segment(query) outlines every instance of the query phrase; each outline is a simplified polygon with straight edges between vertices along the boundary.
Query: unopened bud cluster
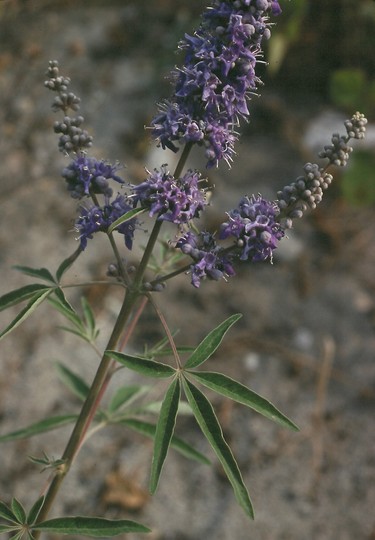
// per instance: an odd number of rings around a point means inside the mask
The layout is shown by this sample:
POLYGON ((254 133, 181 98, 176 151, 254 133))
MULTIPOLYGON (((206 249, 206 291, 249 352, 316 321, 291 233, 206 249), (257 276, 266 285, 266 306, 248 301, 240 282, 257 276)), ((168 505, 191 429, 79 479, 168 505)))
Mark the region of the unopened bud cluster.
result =
POLYGON ((277 193, 277 203, 280 209, 279 220, 282 225, 285 229, 291 228, 293 219, 301 218, 308 208, 315 209, 322 200, 324 192, 332 182, 333 176, 326 171, 328 165, 342 166, 346 166, 350 155, 353 149, 348 143, 350 139, 363 139, 365 135, 367 120, 363 114, 356 112, 351 119, 344 122, 344 123, 348 135, 333 134, 331 140, 332 144, 324 146, 324 148, 318 155, 322 158, 327 158, 330 162, 324 169, 317 164, 306 163, 303 168, 304 170, 304 175, 299 177, 293 182, 285 187, 277 193))
POLYGON ((366 126, 368 121, 363 113, 356 112, 350 120, 346 120, 344 123, 347 133, 350 138, 361 140, 365 137, 366 130, 366 126))
POLYGON ((350 120, 346 120, 344 124, 348 135, 339 135, 338 133, 334 133, 331 140, 332 144, 325 146, 323 150, 319 153, 319 157, 328 159, 331 164, 338 166, 346 166, 350 155, 353 149, 348 143, 350 139, 363 139, 365 135, 367 120, 363 114, 357 112, 350 120))
POLYGON ((70 84, 70 78, 60 76, 58 62, 54 60, 49 62, 49 67, 47 71, 48 80, 45 81, 45 86, 50 90, 57 93, 53 101, 52 108, 55 112, 62 111, 64 115, 63 121, 56 121, 54 124, 54 132, 60 135, 58 146, 61 152, 68 154, 72 152, 77 153, 91 147, 93 138, 88 133, 88 132, 80 127, 84 121, 82 115, 71 117, 67 114, 69 110, 75 111, 79 110, 80 98, 73 93, 67 91, 70 84))
POLYGON ((277 193, 278 200, 278 204, 283 219, 282 223, 285 228, 291 228, 293 219, 300 218, 308 208, 315 209, 321 201, 323 197, 323 193, 329 186, 333 179, 332 175, 326 172, 316 164, 306 163, 303 168, 304 170, 304 175, 299 177, 293 182, 285 187, 277 193))

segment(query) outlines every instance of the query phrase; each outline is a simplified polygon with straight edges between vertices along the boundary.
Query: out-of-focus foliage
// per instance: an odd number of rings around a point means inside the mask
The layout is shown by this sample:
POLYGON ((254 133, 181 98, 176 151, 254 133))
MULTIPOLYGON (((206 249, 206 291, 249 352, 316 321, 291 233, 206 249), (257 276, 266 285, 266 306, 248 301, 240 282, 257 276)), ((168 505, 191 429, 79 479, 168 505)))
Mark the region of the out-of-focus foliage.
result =
POLYGON ((370 116, 375 113, 375 79, 369 79, 366 75, 365 71, 360 68, 344 68, 332 72, 330 79, 329 92, 332 103, 346 111, 351 110, 365 110, 366 114, 370 116))
POLYGON ((342 193, 345 199, 349 204, 361 206, 375 204, 375 155, 370 152, 356 150, 353 154, 351 161, 351 166, 346 169, 342 179, 341 185, 342 193))
POLYGON ((291 43, 299 39, 303 20, 308 8, 308 0, 293 0, 293 6, 290 2, 283 6, 283 20, 278 23, 272 32, 272 40, 270 40, 268 52, 269 70, 271 74, 276 74, 280 67, 291 43))
MULTIPOLYGON (((267 58, 270 62, 269 73, 276 78, 278 87, 287 91, 289 96, 299 94, 311 93, 319 96, 326 100, 331 98, 330 91, 332 74, 339 70, 361 70, 368 83, 375 72, 375 2, 371 0, 329 0, 293 0, 282 3, 283 15, 277 20, 277 24, 273 29, 273 36, 269 43, 267 58)), ((365 107, 364 112, 369 117, 370 112, 365 107)))

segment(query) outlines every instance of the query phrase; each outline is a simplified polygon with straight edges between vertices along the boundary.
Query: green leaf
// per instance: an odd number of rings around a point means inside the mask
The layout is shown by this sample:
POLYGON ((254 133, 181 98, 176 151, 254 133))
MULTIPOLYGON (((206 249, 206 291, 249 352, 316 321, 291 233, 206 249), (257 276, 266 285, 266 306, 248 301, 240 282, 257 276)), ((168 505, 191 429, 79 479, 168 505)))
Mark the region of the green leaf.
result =
MULTIPOLYGON (((162 404, 162 401, 153 401, 142 405, 136 409, 136 412, 156 414, 159 415, 162 404)), ((187 415, 191 416, 193 414, 191 409, 189 405, 186 401, 180 401, 178 408, 178 415, 187 415)))
POLYGON ((16 523, 16 518, 12 511, 4 502, 0 501, 0 517, 1 517, 7 521, 9 521, 15 523, 16 523))
POLYGON ((24 533, 24 531, 23 530, 19 530, 19 525, 18 527, 18 531, 15 535, 10 537, 9 540, 22 540, 24 533))
POLYGON ((80 245, 75 252, 70 256, 63 261, 58 268, 56 274, 56 279, 59 284, 63 275, 72 265, 82 252, 83 251, 80 245))
POLYGON ((42 471, 44 471, 49 468, 57 470, 59 467, 65 464, 65 460, 64 459, 60 459, 50 458, 43 450, 43 457, 40 458, 32 456, 28 456, 28 458, 31 462, 35 464, 43 467, 42 471))
POLYGON ((169 387, 165 395, 162 405, 156 429, 154 443, 154 448, 151 468, 150 483, 150 493, 155 493, 158 483, 164 462, 166 458, 175 426, 177 413, 181 390, 180 389, 180 380, 176 377, 169 387))
POLYGON ((1 525, 0 523, 0 533, 3 532, 9 532, 18 531, 20 527, 19 527, 18 523, 16 526, 12 525, 9 526, 5 525, 1 525))
MULTIPOLYGON (((171 447, 186 457, 204 464, 210 465, 211 463, 209 459, 190 445, 178 437, 173 434, 171 441, 171 447)), ((156 430, 156 425, 146 422, 135 419, 123 419, 120 423, 127 426, 137 432, 149 437, 154 438, 156 430)))
POLYGON ((36 277, 45 281, 47 281, 51 282, 55 284, 56 283, 53 276, 52 275, 49 271, 48 269, 44 268, 35 269, 27 266, 16 265, 12 268, 14 268, 24 274, 29 276, 36 277))
POLYGON ((359 151, 357 148, 351 157, 350 167, 345 168, 340 185, 344 197, 349 204, 353 206, 361 206, 368 207, 374 204, 375 200, 375 157, 372 151, 359 151))
POLYGON ((87 330, 88 330, 90 335, 94 337, 96 325, 95 322, 95 317, 92 309, 89 303, 85 297, 82 297, 81 302, 87 330))
POLYGON ((0 340, 10 333, 13 330, 17 327, 32 314, 41 303, 50 295, 54 288, 45 288, 33 294, 34 295, 30 301, 27 305, 15 318, 0 334, 0 340))
POLYGON ((248 493, 243 481, 240 471, 230 448, 226 442, 223 436, 222 430, 211 404, 201 391, 190 382, 184 378, 183 383, 185 392, 196 419, 203 433, 212 447, 221 463, 226 474, 233 488, 236 499, 247 515, 253 520, 254 514, 252 504, 248 493))
POLYGON ((79 337, 80 338, 89 343, 91 343, 91 341, 87 336, 84 330, 82 330, 60 325, 62 326, 58 326, 59 329, 72 334, 79 337))
POLYGON ((123 405, 127 404, 128 405, 147 391, 148 391, 150 387, 145 385, 142 386, 136 385, 132 386, 128 386, 120 387, 111 398, 108 408, 109 413, 113 413, 120 409, 123 405))
POLYGON ((235 314, 227 319, 207 335, 203 341, 198 346, 186 362, 185 369, 188 369, 196 367, 200 365, 204 362, 213 354, 220 344, 224 336, 231 326, 243 316, 240 314, 235 314))
POLYGON ((76 517, 65 517, 52 519, 39 523, 33 527, 33 530, 48 532, 53 532, 61 534, 79 534, 94 537, 111 537, 129 532, 134 532, 145 533, 151 531, 147 527, 130 520, 111 520, 103 518, 75 516, 76 517))
POLYGON ((34 504, 30 510, 27 517, 27 522, 30 526, 31 525, 36 521, 43 506, 45 498, 44 496, 41 496, 34 504))
POLYGON ((64 330, 78 336, 82 339, 89 343, 93 343, 99 332, 95 328, 94 318, 91 309, 85 301, 82 302, 85 320, 83 322, 79 316, 66 298, 62 289, 58 288, 56 290, 56 295, 49 298, 49 302, 65 317, 73 324, 73 328, 70 327, 60 326, 60 329, 64 330))
POLYGON ((50 287, 40 284, 30 284, 9 292, 0 297, 0 312, 8 308, 21 302, 29 299, 33 297, 35 293, 42 291, 50 290, 50 287))
POLYGON ((4 435, 0 435, 0 442, 6 442, 29 437, 45 432, 53 430, 73 422, 77 419, 77 415, 66 415, 62 416, 57 416, 48 418, 21 429, 4 435))
POLYGON ((15 498, 13 498, 11 502, 11 508, 14 514, 17 519, 18 523, 23 524, 27 523, 26 522, 26 513, 21 503, 15 498))
POLYGON ((50 296, 48 300, 50 304, 66 318, 76 327, 83 331, 83 324, 79 316, 66 297, 63 290, 60 288, 55 288, 55 294, 50 296))
POLYGON ((365 94, 368 83, 365 72, 364 70, 356 68, 347 68, 343 69, 338 69, 330 73, 329 89, 330 97, 335 104, 335 105, 352 110, 362 110, 364 103, 365 94))
POLYGON ((277 423, 295 431, 299 431, 298 427, 284 415, 270 402, 245 386, 238 382, 220 373, 210 372, 190 372, 188 373, 205 386, 233 400, 249 407, 277 423))
POLYGON ((10 539, 8 540, 22 540, 24 535, 24 531, 22 530, 21 530, 14 535, 15 536, 10 537, 10 539))
POLYGON ((60 362, 56 362, 55 366, 58 372, 59 377, 68 389, 76 396, 83 401, 85 400, 89 392, 89 387, 83 379, 72 371, 67 367, 60 362))
POLYGON ((132 219, 138 215, 145 212, 145 209, 141 208, 136 208, 138 209, 132 209, 116 220, 115 220, 107 230, 108 234, 112 233, 116 228, 127 221, 131 220, 132 219))
POLYGON ((158 378, 167 378, 172 376, 175 374, 176 370, 168 365, 145 358, 133 356, 115 351, 107 350, 105 354, 113 358, 126 367, 147 376, 158 378))

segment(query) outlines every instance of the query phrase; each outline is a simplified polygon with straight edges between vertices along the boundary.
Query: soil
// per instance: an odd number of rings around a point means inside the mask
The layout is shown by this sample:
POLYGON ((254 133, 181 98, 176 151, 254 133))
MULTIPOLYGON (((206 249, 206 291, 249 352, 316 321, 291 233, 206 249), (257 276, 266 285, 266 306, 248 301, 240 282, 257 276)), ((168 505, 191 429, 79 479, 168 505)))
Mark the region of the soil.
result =
MULTIPOLYGON (((226 373, 272 401, 301 428, 297 434, 279 427, 254 412, 208 392, 244 477, 255 507, 255 522, 249 521, 240 509, 218 463, 191 415, 179 415, 175 432, 211 458, 212 467, 193 462, 170 450, 157 493, 151 498, 147 491, 152 444, 124 427, 110 427, 97 433, 83 448, 58 497, 52 515, 95 515, 140 521, 153 529, 147 537, 153 540, 373 540, 375 536, 374 354, 375 350, 375 222, 373 206, 352 207, 340 194, 341 171, 320 207, 295 226, 276 254, 272 264, 244 264, 228 282, 204 282, 198 291, 191 286, 189 276, 181 275, 154 297, 180 344, 197 345, 207 332, 235 312, 244 314, 207 365, 207 369, 226 373)), ((42 86, 49 59, 59 59, 62 72, 72 78, 72 90, 82 98, 81 111, 94 138, 93 155, 126 164, 123 173, 129 182, 141 182, 147 169, 167 162, 172 169, 176 156, 155 148, 146 129, 155 111, 155 103, 171 91, 165 78, 176 59, 172 53, 180 37, 195 26, 204 2, 140 1, 10 1, 0 2, 0 186, 0 254, 0 294, 31 282, 11 267, 16 264, 56 270, 60 262, 76 249, 73 226, 78 204, 67 195, 60 172, 69 160, 57 151, 57 139, 51 130, 56 115, 50 110, 51 94, 42 86)), ((347 116, 332 108, 323 94, 300 94, 297 89, 278 91, 276 78, 265 75, 267 84, 260 99, 253 99, 252 122, 244 127, 236 159, 230 171, 223 165, 207 172, 209 184, 215 188, 204 225, 213 231, 242 195, 260 192, 268 198, 300 174, 303 162, 315 159, 315 133, 322 147, 347 116)), ((62 318, 45 304, 1 343, 0 384, 0 434, 4 434, 49 416, 77 412, 80 403, 59 380, 55 366, 60 361, 90 381, 95 373, 97 358, 87 345, 60 329, 62 318)), ((26 456, 60 456, 72 427, 66 426, 54 432, 2 444, 0 466, 0 499, 9 502, 14 495, 29 509, 48 479, 26 456)), ((113 257, 104 235, 93 240, 67 276, 69 283, 103 279, 113 257)), ((99 346, 104 347, 122 300, 117 288, 92 285, 84 288, 100 326, 99 346)), ((162 338, 163 332, 154 310, 147 306, 131 345, 135 351, 162 338)), ((120 372, 112 386, 146 382, 128 370, 120 372)), ((18 310, 14 308, 1 314, 1 328, 5 327, 18 310)), ((199 150, 191 156, 189 167, 204 167, 199 150)), ((79 308, 80 290, 72 289, 68 298, 79 308)), ((151 392, 160 399, 164 385, 159 382, 151 392)), ((144 244, 148 235, 138 230, 138 243, 144 244)), ((144 535, 130 533, 123 538, 138 540, 144 535)), ((135 263, 140 253, 123 254, 135 263)), ((59 535, 45 535, 45 540, 57 540, 59 535)))

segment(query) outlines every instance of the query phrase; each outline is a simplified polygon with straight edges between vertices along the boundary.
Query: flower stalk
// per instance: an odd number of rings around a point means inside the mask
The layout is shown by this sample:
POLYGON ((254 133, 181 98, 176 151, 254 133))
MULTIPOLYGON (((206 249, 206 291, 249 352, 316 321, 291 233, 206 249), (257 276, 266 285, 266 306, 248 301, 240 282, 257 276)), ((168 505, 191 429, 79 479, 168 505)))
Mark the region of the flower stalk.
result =
MULTIPOLYGON (((44 502, 38 517, 38 522, 42 522, 47 517, 63 481, 69 470, 98 408, 113 371, 113 361, 111 357, 104 353, 89 391, 66 447, 61 458, 64 464, 54 475, 46 492, 44 502)), ((111 335, 107 344, 106 350, 115 350, 130 318, 138 298, 142 295, 141 286, 146 269, 159 235, 163 222, 156 221, 133 281, 131 285, 127 290, 117 319, 111 335)), ((182 171, 191 149, 192 145, 187 143, 182 153, 173 176, 177 177, 182 171)), ((35 540, 39 539, 41 533, 37 530, 34 534, 35 540)), ((119 257, 116 249, 115 255, 119 257)))

